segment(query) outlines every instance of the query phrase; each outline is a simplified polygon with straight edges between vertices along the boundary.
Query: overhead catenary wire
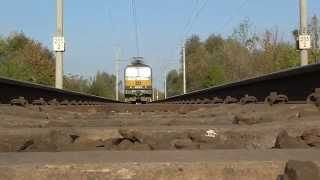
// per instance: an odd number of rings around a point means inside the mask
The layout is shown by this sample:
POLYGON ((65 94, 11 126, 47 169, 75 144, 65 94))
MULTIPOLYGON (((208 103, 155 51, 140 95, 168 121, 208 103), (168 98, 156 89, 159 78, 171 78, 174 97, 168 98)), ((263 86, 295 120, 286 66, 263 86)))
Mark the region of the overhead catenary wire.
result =
POLYGON ((184 41, 191 31, 195 22, 196 22, 199 17, 201 13, 205 8, 209 2, 209 0, 205 0, 200 3, 199 0, 198 0, 195 8, 193 14, 192 12, 192 16, 190 16, 190 18, 187 22, 185 29, 186 30, 184 34, 182 35, 184 35, 183 40, 184 41))
POLYGON ((187 29, 186 35, 188 35, 192 29, 193 26, 196 21, 199 17, 201 13, 204 9, 208 3, 209 1, 210 0, 205 0, 201 6, 199 7, 198 11, 195 12, 195 15, 192 22, 191 23, 188 30, 187 29))
POLYGON ((220 29, 222 30, 220 31, 224 31, 227 26, 232 22, 239 11, 241 10, 248 4, 249 0, 245 0, 239 5, 241 6, 239 6, 233 11, 234 13, 230 16, 228 17, 230 18, 227 18, 226 22, 222 25, 220 29))
POLYGON ((195 6, 193 10, 189 19, 188 19, 184 29, 185 29, 185 32, 181 35, 183 35, 182 40, 182 49, 181 53, 182 57, 182 62, 183 80, 183 92, 185 95, 187 90, 186 75, 186 60, 185 45, 187 37, 192 29, 193 25, 196 21, 200 15, 200 14, 204 9, 205 8, 209 1, 210 0, 204 0, 201 5, 200 0, 196 0, 195 2, 195 6))
POLYGON ((110 28, 110 33, 109 33, 111 37, 111 40, 113 47, 115 43, 116 45, 115 41, 115 37, 114 37, 117 31, 117 26, 114 22, 114 18, 112 12, 112 4, 111 6, 112 1, 110 1, 110 4, 106 6, 106 13, 107 17, 109 20, 110 25, 109 30, 110 28))
POLYGON ((135 34, 136 48, 137 57, 141 56, 140 55, 140 48, 139 31, 139 27, 137 13, 136 2, 135 0, 131 0, 131 12, 133 20, 135 34))
MULTIPOLYGON (((186 30, 190 26, 192 22, 196 12, 198 8, 199 2, 201 0, 193 0, 195 1, 194 6, 194 7, 191 12, 190 16, 187 20, 187 23, 186 23, 184 28, 182 29, 186 30)), ((185 32, 182 34, 185 35, 185 32)))

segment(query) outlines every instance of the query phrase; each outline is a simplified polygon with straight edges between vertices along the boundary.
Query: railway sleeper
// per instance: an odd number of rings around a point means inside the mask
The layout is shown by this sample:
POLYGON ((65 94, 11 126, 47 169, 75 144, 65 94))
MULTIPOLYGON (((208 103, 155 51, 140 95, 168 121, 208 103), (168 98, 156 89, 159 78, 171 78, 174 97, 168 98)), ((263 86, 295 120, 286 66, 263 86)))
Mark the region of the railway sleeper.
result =
POLYGON ((43 105, 47 105, 47 103, 43 98, 39 98, 41 99, 35 100, 32 101, 32 105, 38 105, 42 106, 43 105))
POLYGON ((241 97, 240 102, 242 105, 249 104, 256 104, 258 100, 257 99, 257 98, 253 96, 249 96, 248 94, 246 95, 242 98, 241 97))
POLYGON ((62 105, 66 106, 70 104, 68 100, 63 100, 65 101, 60 102, 60 105, 62 105))
POLYGON ((194 102, 197 104, 210 104, 210 100, 206 98, 199 98, 194 102))
POLYGON ((279 104, 283 104, 288 102, 289 101, 287 96, 285 95, 279 94, 276 92, 271 92, 269 96, 267 98, 266 96, 265 102, 272 106, 272 105, 279 104))
POLYGON ((56 99, 53 99, 48 102, 49 105, 53 105, 56 106, 60 104, 56 99))
POLYGON ((196 99, 195 102, 195 104, 204 104, 204 99, 200 98, 201 99, 196 99))
POLYGON ((20 97, 16 99, 12 99, 10 103, 12 105, 20 106, 25 107, 29 104, 27 100, 23 97, 20 97))
POLYGON ((82 106, 87 105, 89 104, 85 101, 81 101, 80 100, 79 105, 84 105, 82 106))
POLYGON ((234 104, 239 102, 240 101, 236 98, 229 96, 227 96, 224 101, 225 104, 234 104))
POLYGON ((93 105, 96 106, 100 105, 99 102, 93 102, 93 105))
POLYGON ((202 102, 204 104, 210 104, 211 102, 211 100, 207 98, 204 98, 202 102))
POLYGON ((70 101, 69 105, 78 105, 78 102, 74 100, 72 101, 70 101))
POLYGON ((179 102, 178 100, 178 103, 183 104, 185 104, 185 101, 184 100, 180 100, 179 102))
POLYGON ((220 98, 216 97, 214 97, 211 101, 212 104, 220 104, 224 103, 224 100, 220 98))
POLYGON ((318 108, 320 105, 320 88, 317 88, 316 90, 315 88, 315 92, 309 95, 307 99, 307 101, 309 104, 313 104, 317 106, 318 108))
POLYGON ((182 104, 188 104, 188 101, 186 100, 182 100, 182 104))

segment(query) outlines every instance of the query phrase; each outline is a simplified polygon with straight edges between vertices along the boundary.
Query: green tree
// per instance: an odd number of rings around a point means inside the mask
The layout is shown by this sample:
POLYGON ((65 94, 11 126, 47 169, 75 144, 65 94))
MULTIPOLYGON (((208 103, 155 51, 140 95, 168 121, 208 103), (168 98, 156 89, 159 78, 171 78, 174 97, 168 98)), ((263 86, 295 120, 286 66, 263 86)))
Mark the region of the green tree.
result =
POLYGON ((89 93, 90 88, 90 84, 89 80, 81 76, 77 75, 73 75, 69 74, 71 75, 64 76, 64 89, 65 89, 78 92, 89 93))
POLYGON ((205 80, 208 74, 209 68, 208 70, 209 62, 209 54, 204 44, 199 40, 201 39, 197 36, 192 36, 188 41, 187 39, 186 48, 186 66, 187 76, 186 74, 187 82, 187 91, 192 91, 201 89, 206 86, 206 82, 205 80))
POLYGON ((223 59, 225 71, 225 76, 227 81, 237 81, 248 77, 250 73, 248 64, 249 66, 251 59, 251 55, 249 50, 239 42, 235 40, 231 39, 227 39, 225 43, 223 51, 224 55, 224 61, 223 59))
POLYGON ((116 98, 115 97, 115 93, 114 89, 115 85, 115 79, 116 79, 114 75, 109 75, 108 73, 102 72, 97 72, 90 86, 89 93, 98 96, 100 96, 112 99, 116 98))
MULTIPOLYGON (((26 36, 22 33, 12 33, 9 37, 5 38, 0 37, 0 75, 2 76, 9 77, 14 79, 27 81, 40 84, 49 85, 54 85, 55 68, 54 66, 55 60, 54 54, 40 43, 26 36)), ((98 72, 92 80, 90 80, 80 76, 74 75, 70 75, 64 76, 64 88, 68 90, 93 94, 94 95, 110 98, 114 98, 115 77, 104 72, 98 72)))
POLYGON ((54 81, 54 54, 50 51, 40 43, 28 38, 22 33, 15 33, 6 39, 0 42, 0 75, 20 80, 29 81, 36 83, 48 85, 53 85, 54 81))
POLYGON ((219 65, 212 65, 214 66, 210 67, 209 73, 207 79, 206 86, 209 87, 215 86, 223 84, 227 82, 225 76, 225 74, 223 66, 219 65))
POLYGON ((182 94, 183 90, 182 89, 182 74, 177 71, 178 70, 173 70, 169 72, 167 76, 167 96, 170 97, 182 94))
MULTIPOLYGON (((258 37, 257 33, 252 30, 252 26, 248 20, 245 20, 236 27, 232 35, 227 38, 223 38, 214 34, 209 36, 204 42, 198 36, 194 35, 189 38, 186 43, 186 59, 187 81, 187 91, 192 91, 218 85, 229 82, 237 81, 252 77, 258 76, 297 66, 299 63, 299 54, 295 49, 295 44, 283 41, 279 34, 277 27, 271 30, 267 29, 263 35, 258 37)), ((176 90, 181 90, 181 75, 177 71, 173 71, 167 76, 169 95, 181 94, 176 90)), ((311 59, 316 58, 317 54, 311 53, 311 59)))
POLYGON ((245 47, 250 51, 256 49, 259 38, 256 33, 251 30, 252 26, 249 20, 250 19, 245 19, 244 21, 240 23, 238 27, 234 29, 234 31, 231 37, 230 38, 235 40, 245 47))

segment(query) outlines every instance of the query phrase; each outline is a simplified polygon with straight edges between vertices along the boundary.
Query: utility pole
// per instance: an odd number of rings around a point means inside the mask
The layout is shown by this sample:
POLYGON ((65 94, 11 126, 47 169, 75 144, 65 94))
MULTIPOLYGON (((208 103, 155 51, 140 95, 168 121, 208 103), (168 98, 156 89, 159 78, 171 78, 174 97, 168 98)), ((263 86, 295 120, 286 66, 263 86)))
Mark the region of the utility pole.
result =
POLYGON ((121 49, 118 47, 116 51, 116 55, 115 59, 116 57, 115 64, 115 70, 116 78, 115 89, 116 101, 119 101, 119 71, 120 59, 121 49))
POLYGON ((158 102, 159 98, 159 90, 157 88, 156 93, 156 99, 158 102))
POLYGON ((63 89, 63 73, 64 75, 63 67, 63 63, 65 47, 64 34, 64 0, 57 0, 57 7, 56 23, 57 29, 56 36, 53 41, 54 43, 54 50, 56 53, 56 60, 55 79, 55 87, 59 89, 63 89))
POLYGON ((164 99, 167 99, 167 72, 165 69, 165 73, 164 86, 164 99))
MULTIPOLYGON (((301 53, 300 51, 301 61, 301 66, 309 65, 308 64, 308 48, 301 48, 301 43, 302 39, 306 39, 302 37, 306 37, 307 39, 308 33, 308 22, 307 5, 307 0, 300 0, 300 35, 299 39, 300 43, 300 47, 301 53)), ((309 42, 310 40, 310 35, 309 37, 309 42)), ((308 40, 303 40, 306 41, 308 40)))
POLYGON ((182 54, 183 68, 183 94, 186 94, 187 90, 186 83, 186 57, 185 46, 183 46, 182 49, 182 54))
POLYGON ((115 89, 116 101, 119 101, 119 63, 117 59, 115 63, 116 63, 116 76, 115 89))

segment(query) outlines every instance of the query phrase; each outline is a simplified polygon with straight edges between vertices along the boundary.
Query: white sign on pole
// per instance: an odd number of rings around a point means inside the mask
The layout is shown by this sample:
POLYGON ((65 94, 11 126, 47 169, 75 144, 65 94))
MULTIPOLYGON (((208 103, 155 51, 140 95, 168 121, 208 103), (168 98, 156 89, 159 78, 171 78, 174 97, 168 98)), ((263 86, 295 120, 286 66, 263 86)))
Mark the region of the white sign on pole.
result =
POLYGON ((309 35, 300 35, 299 38, 299 49, 305 50, 306 49, 311 49, 311 36, 309 35))
POLYGON ((54 37, 53 40, 53 47, 54 51, 59 52, 64 52, 65 50, 65 41, 64 37, 54 37))

